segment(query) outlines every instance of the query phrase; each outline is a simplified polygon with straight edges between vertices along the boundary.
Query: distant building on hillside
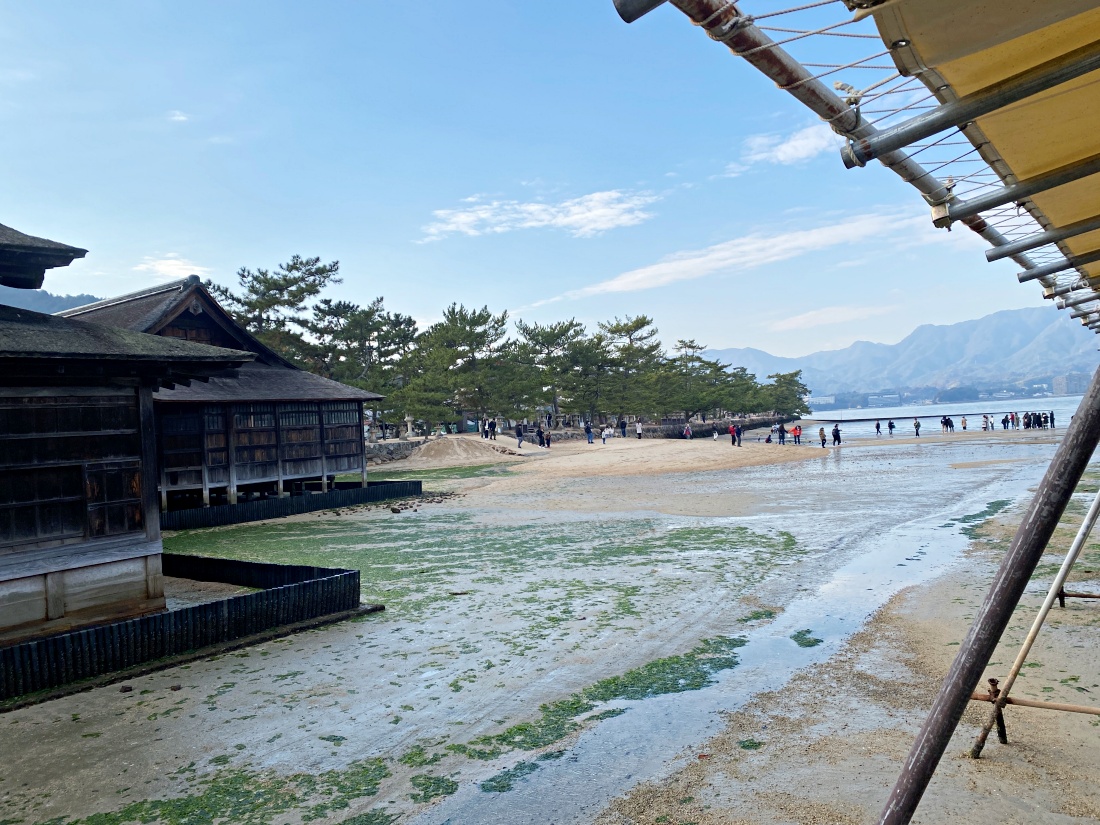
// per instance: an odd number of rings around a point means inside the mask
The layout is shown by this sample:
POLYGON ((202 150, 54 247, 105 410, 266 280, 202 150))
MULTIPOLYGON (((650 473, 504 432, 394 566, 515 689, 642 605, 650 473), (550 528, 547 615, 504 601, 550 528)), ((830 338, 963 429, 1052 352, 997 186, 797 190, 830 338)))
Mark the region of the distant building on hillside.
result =
POLYGON ((1052 380, 1052 390, 1055 395, 1072 395, 1083 394, 1087 390, 1090 378, 1087 374, 1081 373, 1070 373, 1063 375, 1055 376, 1052 380))
POLYGON ((303 371, 256 339, 217 303, 195 275, 189 278, 57 313, 62 316, 160 336, 255 353, 255 361, 243 365, 234 377, 215 377, 204 383, 159 390, 153 397, 158 431, 160 504, 162 510, 222 503, 236 504, 240 496, 283 495, 315 487, 326 492, 334 475, 354 473, 366 487, 363 404, 384 397, 303 371))
POLYGON ((901 402, 900 394, 883 394, 879 395, 868 395, 867 402, 868 407, 883 407, 898 406, 901 402))

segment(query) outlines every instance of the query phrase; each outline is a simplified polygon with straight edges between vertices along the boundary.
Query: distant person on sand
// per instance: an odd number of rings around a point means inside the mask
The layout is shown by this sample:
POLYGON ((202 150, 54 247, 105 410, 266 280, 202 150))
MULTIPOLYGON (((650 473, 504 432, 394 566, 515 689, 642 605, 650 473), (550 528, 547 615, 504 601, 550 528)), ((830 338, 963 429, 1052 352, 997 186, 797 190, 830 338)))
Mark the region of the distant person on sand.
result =
POLYGON ((640 421, 637 421, 635 427, 638 441, 642 439, 642 425, 640 421))
POLYGON ((731 424, 728 429, 731 439, 731 446, 737 446, 737 435, 736 431, 737 429, 735 425, 731 424))
POLYGON ((537 442, 539 447, 541 448, 545 447, 545 436, 541 421, 540 422, 537 427, 536 434, 537 442))
POLYGON ((822 448, 826 448, 826 443, 827 441, 825 429, 824 427, 819 427, 819 436, 822 448))
POLYGON ((780 423, 777 428, 778 440, 779 445, 785 445, 786 441, 787 431, 784 425, 780 423))
POLYGON ((523 442, 523 428, 521 424, 517 424, 515 428, 515 434, 517 438, 517 448, 522 448, 523 442))
POLYGON ((584 427, 584 431, 586 435, 588 444, 594 444, 594 437, 592 425, 590 421, 585 421, 584 427))
POLYGON ((921 425, 919 419, 914 418, 913 424, 915 433, 915 437, 920 437, 920 431, 921 425))
POLYGON ((960 421, 962 430, 966 432, 967 426, 967 420, 965 416, 962 416, 960 421))
POLYGON ((619 426, 622 438, 626 439, 627 424, 624 418, 620 418, 619 422, 619 426))
POLYGON ((497 424, 495 419, 490 419, 488 426, 489 430, 489 440, 496 440, 496 434, 497 424))
POLYGON ((548 429, 545 435, 545 448, 550 450, 551 442, 551 433, 548 429))
POLYGON ((684 438, 691 440, 693 439, 693 433, 689 423, 688 425, 685 426, 683 433, 684 438))
POLYGON ((842 441, 841 436, 841 431, 837 422, 832 429, 833 446, 837 446, 841 445, 842 441))
POLYGON ((1054 411, 1050 411, 1049 416, 1049 424, 1051 429, 1055 429, 1055 416, 1054 411))
POLYGON ((881 437, 881 422, 876 419, 875 425, 876 437, 881 437))
POLYGON ((738 447, 742 446, 742 440, 744 427, 739 424, 736 427, 736 438, 738 447))
POLYGON ((717 441, 718 437, 718 433, 717 428, 715 425, 712 429, 712 440, 717 441))
POLYGON ((603 444, 606 444, 608 439, 613 437, 613 431, 610 425, 606 425, 601 434, 603 444))

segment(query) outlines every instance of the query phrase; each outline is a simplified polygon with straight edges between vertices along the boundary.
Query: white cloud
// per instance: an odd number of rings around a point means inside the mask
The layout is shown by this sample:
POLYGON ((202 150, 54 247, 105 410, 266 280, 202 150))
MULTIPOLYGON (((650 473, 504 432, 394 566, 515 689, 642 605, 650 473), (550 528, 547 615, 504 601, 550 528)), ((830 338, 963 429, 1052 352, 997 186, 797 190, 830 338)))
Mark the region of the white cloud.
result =
POLYGON ((895 310, 896 306, 839 306, 827 307, 811 311, 775 322, 769 325, 770 330, 778 332, 808 329, 823 326, 858 321, 890 313, 895 310))
POLYGON ((919 225, 927 223, 925 218, 886 213, 853 216, 839 222, 823 226, 772 233, 755 233, 698 250, 679 252, 653 264, 629 271, 594 285, 567 293, 562 297, 575 298, 598 294, 645 290, 725 272, 745 271, 794 258, 807 253, 848 244, 866 243, 870 239, 880 240, 884 237, 910 233, 919 225))
POLYGON ((181 111, 177 110, 171 110, 165 115, 166 119, 172 122, 186 122, 190 119, 188 115, 181 111))
POLYGON ((772 164, 789 165, 804 162, 838 147, 840 139, 829 127, 823 124, 816 124, 799 130, 785 137, 779 134, 762 134, 750 136, 744 140, 739 161, 731 163, 726 168, 726 176, 735 176, 758 164, 772 164))
POLYGON ((142 263, 132 268, 136 271, 150 273, 157 281, 166 281, 182 279, 192 274, 203 276, 207 275, 212 271, 207 267, 201 266, 182 257, 177 253, 168 253, 161 257, 145 256, 142 263))
POLYGON ((554 203, 503 200, 483 201, 476 197, 463 200, 471 205, 467 208, 435 210, 432 215, 438 220, 423 227, 425 235, 421 242, 437 240, 451 234, 478 236, 535 228, 554 228, 566 230, 575 237, 592 237, 612 229, 640 224, 653 216, 643 208, 658 200, 656 195, 646 192, 631 193, 618 190, 608 190, 554 203))

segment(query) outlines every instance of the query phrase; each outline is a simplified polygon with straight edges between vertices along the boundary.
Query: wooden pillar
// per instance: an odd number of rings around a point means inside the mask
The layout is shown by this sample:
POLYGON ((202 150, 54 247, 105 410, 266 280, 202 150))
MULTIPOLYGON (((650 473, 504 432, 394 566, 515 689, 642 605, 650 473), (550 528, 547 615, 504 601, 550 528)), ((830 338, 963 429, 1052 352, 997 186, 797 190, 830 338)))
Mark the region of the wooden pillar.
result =
POLYGON ((283 438, 281 428, 281 416, 280 412, 282 405, 278 403, 274 404, 276 450, 277 480, 276 492, 279 497, 284 497, 284 478, 283 455, 283 438))
POLYGON ((910 822, 980 678, 1006 627, 1100 439, 1100 373, 1098 369, 1070 424, 995 576, 989 592, 984 600, 903 766, 902 771, 880 816, 879 825, 904 825, 910 822))
POLYGON ((210 507, 209 463, 208 458, 208 441, 206 405, 200 405, 201 463, 202 493, 203 507, 210 507))
POLYGON ((318 403, 320 446, 321 493, 326 493, 328 490, 326 454, 325 409, 324 402, 318 403))
POLYGON ((153 391, 151 387, 142 386, 137 389, 138 411, 138 423, 141 440, 141 458, 140 481, 142 489, 142 507, 146 538, 152 542, 161 538, 159 514, 161 509, 167 510, 167 492, 166 479, 162 479, 160 501, 158 506, 157 465, 163 466, 163 459, 158 456, 158 440, 156 436, 156 421, 154 413, 153 391))
POLYGON ((235 456, 237 432, 235 417, 235 407, 231 404, 226 404, 226 432, 228 467, 228 485, 227 490, 228 504, 237 504, 237 473, 235 456))
POLYGON ((359 452, 361 463, 361 487, 368 487, 366 449, 365 444, 366 440, 365 429, 365 420, 364 407, 362 403, 357 404, 359 423, 359 452))

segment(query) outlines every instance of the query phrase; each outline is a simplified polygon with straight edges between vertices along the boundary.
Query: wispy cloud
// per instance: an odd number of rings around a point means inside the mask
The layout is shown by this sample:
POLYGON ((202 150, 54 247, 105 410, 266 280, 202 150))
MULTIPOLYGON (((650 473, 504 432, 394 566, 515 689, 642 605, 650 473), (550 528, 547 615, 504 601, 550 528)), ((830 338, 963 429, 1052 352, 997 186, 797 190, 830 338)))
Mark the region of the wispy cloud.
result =
POLYGON ((177 110, 171 110, 164 116, 168 121, 180 123, 189 121, 189 116, 184 112, 177 110))
POLYGON ((744 140, 739 160, 728 165, 725 172, 726 176, 736 176, 756 165, 765 164, 791 165, 807 161, 837 147, 840 139, 824 123, 806 127, 786 136, 774 133, 753 135, 744 140))
POLYGON ((779 332, 809 329, 822 326, 858 321, 887 314, 898 308, 894 305, 888 306, 836 306, 817 309, 771 323, 768 327, 773 331, 779 332))
POLYGON ((612 229, 640 224, 653 216, 644 208, 658 200, 658 196, 648 192, 627 192, 620 190, 608 190, 554 203, 507 200, 486 201, 477 196, 463 200, 470 206, 457 209, 434 210, 435 221, 423 227, 425 236, 420 242, 435 241, 452 234, 475 236, 504 233, 522 229, 545 228, 564 229, 575 237, 592 237, 612 229))
POLYGON ((769 233, 754 233, 698 250, 675 253, 656 263, 632 270, 596 284, 566 293, 543 303, 564 298, 580 298, 598 294, 640 291, 717 274, 752 270, 765 265, 792 259, 805 254, 848 244, 856 244, 910 233, 928 221, 921 216, 885 213, 856 215, 828 225, 769 233))
POLYGON ((157 281, 166 281, 182 279, 192 274, 203 276, 207 275, 211 272, 210 268, 199 265, 182 257, 177 253, 168 253, 160 257, 150 256, 144 257, 142 263, 132 268, 136 271, 150 273, 157 281))

